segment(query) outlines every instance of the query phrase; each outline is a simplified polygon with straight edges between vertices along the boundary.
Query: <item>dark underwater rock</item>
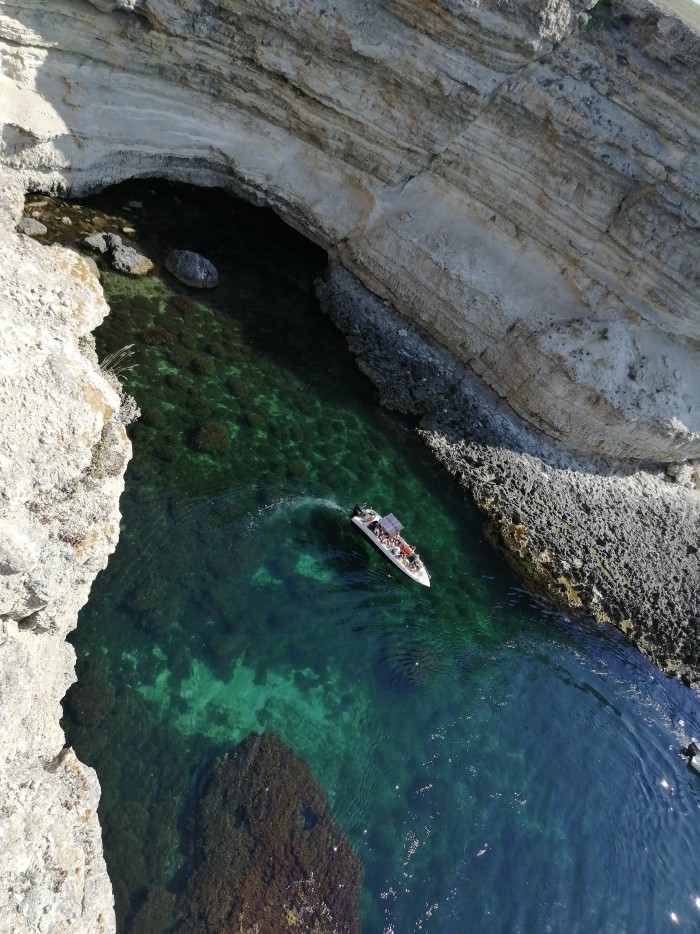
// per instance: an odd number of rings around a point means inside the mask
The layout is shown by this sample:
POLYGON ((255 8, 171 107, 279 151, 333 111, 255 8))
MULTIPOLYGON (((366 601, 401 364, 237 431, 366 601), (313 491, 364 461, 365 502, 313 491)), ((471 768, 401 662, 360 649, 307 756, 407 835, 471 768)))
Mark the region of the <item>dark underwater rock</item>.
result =
POLYGON ((168 343, 172 340, 170 332, 166 329, 161 327, 148 328, 142 332, 142 338, 146 343, 154 345, 163 345, 168 343))
POLYGON ((203 256, 192 251, 172 250, 166 258, 166 269, 176 278, 190 287, 205 289, 214 288, 218 283, 218 273, 215 266, 203 256))
POLYGON ((209 785, 200 802, 195 824, 197 868, 193 871, 179 904, 180 920, 175 934, 214 934, 220 932, 255 930, 259 934, 278 934, 282 931, 313 931, 319 934, 360 934, 359 903, 362 879, 362 865, 334 822, 325 792, 319 786, 306 763, 274 734, 249 735, 232 756, 218 759, 209 785))
POLYGON ((167 929, 171 921, 175 898, 171 893, 159 888, 151 887, 146 892, 140 906, 128 928, 129 934, 153 934, 167 929))
POLYGON ((86 727, 96 728, 113 708, 116 700, 116 692, 109 679, 109 671, 103 659, 88 659, 81 667, 77 681, 71 687, 67 694, 64 702, 69 712, 77 724, 86 727))
POLYGON ((201 355, 193 358, 191 365, 193 370, 198 373, 205 375, 211 375, 216 373, 216 364, 211 358, 204 355, 201 355))

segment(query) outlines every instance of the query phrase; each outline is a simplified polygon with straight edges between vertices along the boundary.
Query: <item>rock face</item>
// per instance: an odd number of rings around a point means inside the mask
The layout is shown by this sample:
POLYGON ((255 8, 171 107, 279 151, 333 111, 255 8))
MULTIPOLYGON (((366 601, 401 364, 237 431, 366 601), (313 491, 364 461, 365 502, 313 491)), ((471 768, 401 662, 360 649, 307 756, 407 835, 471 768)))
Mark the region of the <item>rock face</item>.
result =
POLYGON ((216 934, 237 930, 274 934, 287 929, 332 934, 360 934, 359 904, 363 867, 334 822, 325 792, 319 787, 307 765, 274 734, 249 735, 232 756, 217 761, 209 787, 203 794, 196 819, 198 864, 190 878, 181 903, 181 917, 176 934, 216 934))
POLYGON ((297 228, 327 247, 335 247, 344 266, 409 318, 421 323, 533 425, 583 450, 668 463, 700 455, 699 281, 699 10, 684 0, 672 6, 644 0, 531 0, 523 3, 398 0, 390 4, 362 0, 201 4, 180 0, 103 0, 81 5, 79 17, 70 0, 18 0, 0 16, 2 156, 31 185, 79 192, 134 175, 158 174, 202 184, 222 184, 271 205, 297 228))
POLYGON ((65 249, 45 247, 14 231, 24 203, 21 187, 2 170, 0 177, 0 472, 0 783, 3 789, 0 843, 0 930, 10 932, 74 931, 107 932, 115 930, 111 888, 103 860, 97 809, 100 788, 93 770, 82 765, 71 750, 64 750, 60 702, 74 678, 74 650, 65 640, 98 572, 104 567, 119 535, 118 501, 131 448, 119 418, 121 398, 96 365, 90 333, 108 311, 98 283, 82 257, 65 249))
POLYGON ((634 464, 612 464, 602 458, 584 461, 554 442, 506 417, 499 400, 484 393, 471 373, 430 340, 420 327, 405 328, 403 320, 340 267, 331 266, 317 288, 322 305, 345 334, 362 370, 379 388, 385 406, 421 417, 422 437, 437 457, 469 492, 487 517, 491 541, 502 550, 533 589, 548 592, 558 603, 584 608, 600 621, 615 624, 661 668, 690 682, 700 680, 700 497, 695 486, 671 483, 662 471, 643 470, 634 464))
POLYGON ((608 592, 610 616, 646 645, 629 613, 630 575, 638 545, 647 565, 668 546, 663 531, 682 519, 655 593, 680 594, 674 606, 649 605, 653 657, 666 667, 697 662, 696 631, 664 628, 671 614, 692 612, 697 576, 697 494, 676 484, 671 502, 659 476, 632 471, 599 504, 653 491, 658 507, 629 519, 640 536, 601 555, 599 544, 541 521, 553 482, 571 493, 564 515, 589 527, 593 455, 671 464, 670 473, 692 486, 700 450, 700 236, 699 9, 690 3, 643 0, 392 0, 279 0, 199 2, 192 0, 19 0, 0 4, 0 164, 14 174, 0 179, 0 344, 4 356, 0 405, 0 545, 2 781, 6 789, 0 859, 0 928, 12 931, 109 930, 114 926, 95 813, 97 779, 62 749, 59 701, 73 677, 73 650, 62 641, 117 536, 117 500, 129 445, 118 420, 119 399, 90 361, 88 334, 106 310, 88 264, 64 250, 46 248, 16 233, 21 201, 18 186, 80 194, 129 177, 154 175, 232 190, 279 212, 288 222, 331 251, 340 267, 365 285, 404 316, 396 333, 423 327, 532 426, 589 458, 576 462, 537 448, 494 407, 478 407, 461 389, 466 379, 433 348, 402 359, 419 377, 402 384, 403 398, 386 400, 424 415, 427 442, 492 516, 500 540, 595 612, 609 554, 622 563, 608 592), (433 403, 443 395, 464 411, 444 420, 433 403))

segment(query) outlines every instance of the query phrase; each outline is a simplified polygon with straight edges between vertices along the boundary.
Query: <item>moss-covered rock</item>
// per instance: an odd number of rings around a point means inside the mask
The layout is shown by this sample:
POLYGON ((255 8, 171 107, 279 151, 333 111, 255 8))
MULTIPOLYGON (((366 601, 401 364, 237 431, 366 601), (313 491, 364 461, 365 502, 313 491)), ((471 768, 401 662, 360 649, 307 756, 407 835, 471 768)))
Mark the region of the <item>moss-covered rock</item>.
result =
POLYGON ((172 920, 172 916, 175 900, 175 896, 163 889, 150 887, 146 892, 142 902, 129 924, 127 929, 130 934, 154 934, 167 930, 172 920))
POLYGON ((185 314, 189 314, 195 312, 197 309, 197 302, 191 297, 184 294, 177 294, 172 298, 171 303, 172 307, 178 312, 185 314))
POLYGON ((193 371, 200 374, 209 375, 216 373, 216 366, 215 362, 210 356, 201 355, 193 358, 191 365, 193 371))
POLYGON ((156 428, 160 428, 164 426, 166 419, 161 409, 156 407, 146 407, 141 409, 141 422, 149 427, 156 428))
POLYGON ((220 342, 215 341, 208 344, 206 348, 208 353, 215 357, 223 359, 227 356, 227 352, 225 346, 220 342))
POLYGON ((80 668, 78 680, 69 690, 65 700, 67 711, 79 725, 87 727, 95 727, 99 725, 113 708, 115 703, 116 697, 115 691, 109 679, 109 671, 105 662, 101 659, 92 660, 88 659, 80 668))
POLYGON ((170 333, 167 329, 160 327, 148 328, 142 332, 142 338, 147 344, 158 345, 168 344, 173 339, 170 333))
POLYGON ((198 339, 196 334, 191 331, 183 330, 178 335, 178 340, 182 347, 193 351, 198 345, 198 339))
POLYGON ((230 439, 228 429, 223 423, 215 421, 207 421, 200 426, 194 437, 194 443, 198 450, 209 453, 217 453, 225 450, 229 447, 230 439))

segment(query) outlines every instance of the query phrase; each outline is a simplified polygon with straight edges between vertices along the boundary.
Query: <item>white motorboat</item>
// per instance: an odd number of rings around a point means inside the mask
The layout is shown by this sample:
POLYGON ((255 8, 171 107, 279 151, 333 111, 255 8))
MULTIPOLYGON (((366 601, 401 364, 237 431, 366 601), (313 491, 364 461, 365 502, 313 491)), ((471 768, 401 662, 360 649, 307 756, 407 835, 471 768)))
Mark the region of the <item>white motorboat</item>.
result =
POLYGON ((425 586, 430 587, 430 575, 416 551, 399 534, 404 527, 391 512, 383 517, 367 505, 354 507, 351 521, 365 533, 372 543, 397 567, 410 578, 425 586))

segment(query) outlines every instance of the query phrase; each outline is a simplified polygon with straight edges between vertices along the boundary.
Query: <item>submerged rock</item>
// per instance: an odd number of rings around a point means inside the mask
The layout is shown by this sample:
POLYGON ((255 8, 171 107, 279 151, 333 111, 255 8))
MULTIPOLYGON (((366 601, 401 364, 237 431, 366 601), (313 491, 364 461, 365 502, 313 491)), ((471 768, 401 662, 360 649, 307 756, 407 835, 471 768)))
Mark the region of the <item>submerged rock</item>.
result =
POLYGON ((117 271, 134 276, 143 276, 153 269, 153 262, 147 257, 140 253, 132 247, 124 245, 122 239, 119 235, 111 233, 99 233, 84 238, 81 242, 83 246, 99 254, 108 254, 112 267, 117 271))
POLYGON ((137 252, 134 248, 121 244, 112 250, 111 262, 113 267, 116 271, 123 272, 133 276, 143 276, 153 269, 153 263, 149 258, 137 252))
POLYGON ((196 288, 214 288, 218 283, 218 272, 215 266, 206 258, 195 252, 184 250, 172 250, 168 256, 165 264, 168 271, 176 278, 187 285, 196 288))
POLYGON ((201 425, 197 431, 194 440, 196 447, 201 451, 209 453, 216 453, 227 449, 229 445, 230 439, 227 427, 222 423, 214 421, 208 421, 201 425))
POLYGON ((198 866, 190 877, 180 903, 180 918, 176 934, 199 934, 238 930, 254 930, 260 934, 278 934, 283 930, 292 930, 350 934, 360 931, 359 905, 362 877, 362 865, 335 824, 325 792, 319 786, 306 763, 275 734, 249 735, 232 756, 218 759, 209 787, 201 799, 196 820, 198 866))

